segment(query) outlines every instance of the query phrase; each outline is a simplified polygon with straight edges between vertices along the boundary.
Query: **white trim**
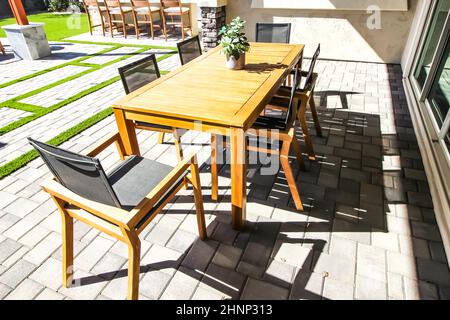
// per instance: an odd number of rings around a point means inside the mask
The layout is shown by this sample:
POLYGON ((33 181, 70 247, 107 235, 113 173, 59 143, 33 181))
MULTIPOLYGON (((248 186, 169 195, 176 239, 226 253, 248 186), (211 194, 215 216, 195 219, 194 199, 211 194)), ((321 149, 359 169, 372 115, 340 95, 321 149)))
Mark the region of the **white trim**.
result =
POLYGON ((441 132, 439 134, 439 139, 445 139, 445 137, 449 131, 450 127, 450 111, 447 115, 445 120, 442 126, 441 132))
POLYGON ((420 108, 415 98, 411 84, 408 79, 404 79, 403 82, 406 94, 408 106, 413 124, 414 129, 417 139, 429 185, 436 218, 439 228, 448 261, 450 261, 450 203, 443 179, 446 179, 442 175, 435 158, 435 154, 433 144, 438 144, 440 143, 431 141, 424 124, 425 120, 420 110, 420 108))
POLYGON ((367 10, 373 6, 380 8, 381 11, 408 11, 408 0, 252 0, 251 8, 262 9, 296 9, 319 10, 367 10))
POLYGON ((414 67, 417 57, 420 53, 415 54, 417 49, 418 48, 422 47, 424 39, 422 36, 427 27, 431 23, 431 19, 429 19, 429 14, 436 4, 437 0, 431 1, 421 1, 422 6, 420 7, 418 6, 416 10, 416 16, 411 27, 411 31, 406 50, 405 50, 403 67, 404 73, 404 77, 409 77, 412 72, 415 72, 411 69, 414 67))

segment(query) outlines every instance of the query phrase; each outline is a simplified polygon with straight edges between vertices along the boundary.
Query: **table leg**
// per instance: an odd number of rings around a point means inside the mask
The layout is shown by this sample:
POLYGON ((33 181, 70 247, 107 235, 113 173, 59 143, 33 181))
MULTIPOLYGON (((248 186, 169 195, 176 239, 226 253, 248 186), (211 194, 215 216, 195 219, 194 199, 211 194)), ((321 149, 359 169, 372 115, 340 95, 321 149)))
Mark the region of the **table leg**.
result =
POLYGON ((211 134, 211 188, 211 198, 214 202, 218 200, 218 171, 217 158, 219 147, 217 141, 218 136, 214 134, 211 134))
POLYGON ((246 179, 247 175, 246 168, 246 147, 245 132, 241 129, 232 129, 231 136, 231 168, 232 190, 232 225, 234 229, 240 229, 244 222, 246 217, 246 179))
POLYGON ((114 113, 119 132, 125 151, 125 155, 135 155, 140 156, 140 152, 135 129, 134 122, 125 118, 125 114, 123 110, 119 109, 114 109, 114 113))

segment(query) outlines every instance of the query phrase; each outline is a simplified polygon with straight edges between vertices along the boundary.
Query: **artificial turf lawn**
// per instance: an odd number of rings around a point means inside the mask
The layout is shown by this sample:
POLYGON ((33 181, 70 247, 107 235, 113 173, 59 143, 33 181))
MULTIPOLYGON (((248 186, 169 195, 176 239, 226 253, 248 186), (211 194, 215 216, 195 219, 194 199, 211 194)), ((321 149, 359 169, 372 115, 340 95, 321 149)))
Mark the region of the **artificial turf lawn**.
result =
MULTIPOLYGON (((56 82, 24 94, 7 101, 0 103, 0 107, 9 107, 34 113, 33 114, 12 123, 0 129, 0 136, 38 118, 85 96, 101 89, 115 82, 120 80, 119 75, 97 85, 89 88, 75 95, 48 108, 44 108, 19 102, 22 99, 34 95, 58 85, 79 77, 82 75, 92 72, 150 49, 168 49, 172 50, 177 49, 172 47, 164 47, 140 45, 135 45, 132 47, 138 47, 142 49, 101 65, 86 65, 90 69, 73 76, 60 80, 56 82)), ((112 108, 107 108, 51 139, 48 143, 54 145, 59 145, 92 126, 112 114, 112 108)), ((127 45, 119 44, 111 44, 112 48, 105 49, 93 54, 44 70, 35 73, 12 81, 1 86, 0 88, 8 86, 63 67, 69 65, 83 64, 83 61, 95 56, 108 52, 127 45)), ((38 154, 33 150, 24 154, 0 167, 0 180, 11 173, 23 167, 28 163, 37 158, 38 154)), ((157 58, 158 63, 172 55, 177 51, 169 52, 157 58)), ((84 43, 103 45, 103 43, 86 42, 84 43)), ((169 73, 168 71, 161 71, 162 75, 169 73)))
MULTIPOLYGON (((52 145, 57 146, 61 144, 80 133, 104 119, 112 114, 112 108, 107 108, 91 117, 85 120, 71 128, 61 133, 47 142, 47 143, 52 145)), ((21 168, 30 162, 38 157, 38 153, 34 150, 31 150, 24 154, 0 167, 0 179, 21 168)))
MULTIPOLYGON (((47 13, 28 14, 28 18, 30 22, 41 22, 45 24, 44 27, 48 40, 53 41, 60 41, 66 38, 89 32, 88 22, 86 14, 69 14, 47 13)), ((3 26, 12 24, 16 24, 16 20, 13 18, 7 18, 3 19, 0 19, 0 27, 3 26)), ((0 28, 0 37, 6 37, 4 30, 0 28)))

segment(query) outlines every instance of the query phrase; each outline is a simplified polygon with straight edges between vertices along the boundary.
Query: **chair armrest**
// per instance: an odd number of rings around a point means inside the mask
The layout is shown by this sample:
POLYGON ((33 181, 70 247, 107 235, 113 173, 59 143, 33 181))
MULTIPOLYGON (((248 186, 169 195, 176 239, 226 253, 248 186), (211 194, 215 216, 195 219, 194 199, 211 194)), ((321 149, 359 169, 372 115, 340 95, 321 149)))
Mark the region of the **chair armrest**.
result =
POLYGON ((107 205, 87 199, 71 191, 53 179, 47 179, 40 184, 43 189, 51 195, 56 198, 73 205, 107 221, 119 226, 126 228, 126 222, 128 221, 130 213, 123 209, 107 205))
POLYGON ((195 152, 181 160, 178 164, 152 191, 138 204, 138 206, 131 210, 127 224, 130 229, 137 224, 153 207, 158 201, 169 189, 180 177, 189 167, 192 164, 196 164, 197 161, 195 152))
POLYGON ((124 157, 124 149, 122 141, 118 132, 114 132, 108 135, 97 143, 90 147, 85 151, 86 156, 94 157, 111 145, 111 144, 116 143, 117 148, 120 156, 123 161, 124 157))
MULTIPOLYGON (((313 92, 317 81, 318 75, 317 73, 313 73, 313 75, 310 88, 306 90, 296 90, 294 96, 298 98, 301 98, 302 96, 309 95, 313 92)), ((284 86, 279 88, 279 89, 275 95, 277 97, 285 97, 290 95, 291 93, 291 88, 293 87, 288 86, 284 86)))

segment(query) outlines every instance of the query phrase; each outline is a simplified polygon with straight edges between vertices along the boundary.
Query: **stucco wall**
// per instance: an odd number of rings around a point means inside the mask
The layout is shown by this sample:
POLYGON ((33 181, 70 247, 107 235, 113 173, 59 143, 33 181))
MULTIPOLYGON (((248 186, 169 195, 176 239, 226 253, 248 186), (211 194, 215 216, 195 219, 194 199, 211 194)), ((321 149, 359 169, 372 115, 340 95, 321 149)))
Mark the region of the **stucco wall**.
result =
POLYGON ((403 70, 407 69, 412 62, 413 58, 412 53, 417 49, 419 39, 416 35, 421 33, 425 23, 424 18, 424 13, 428 9, 429 3, 425 0, 417 0, 417 9, 411 27, 411 31, 408 38, 402 57, 401 62, 403 70))
POLYGON ((255 40, 255 26, 257 22, 289 22, 293 23, 291 42, 306 43, 306 56, 310 56, 319 42, 322 49, 321 58, 377 62, 392 63, 400 63, 410 30, 416 9, 419 0, 409 0, 409 10, 405 12, 399 11, 381 11, 381 29, 370 30, 367 26, 367 21, 370 15, 365 11, 329 10, 274 9, 259 9, 251 8, 252 0, 228 0, 227 11, 227 20, 240 16, 247 21, 247 34, 250 40, 255 40))

